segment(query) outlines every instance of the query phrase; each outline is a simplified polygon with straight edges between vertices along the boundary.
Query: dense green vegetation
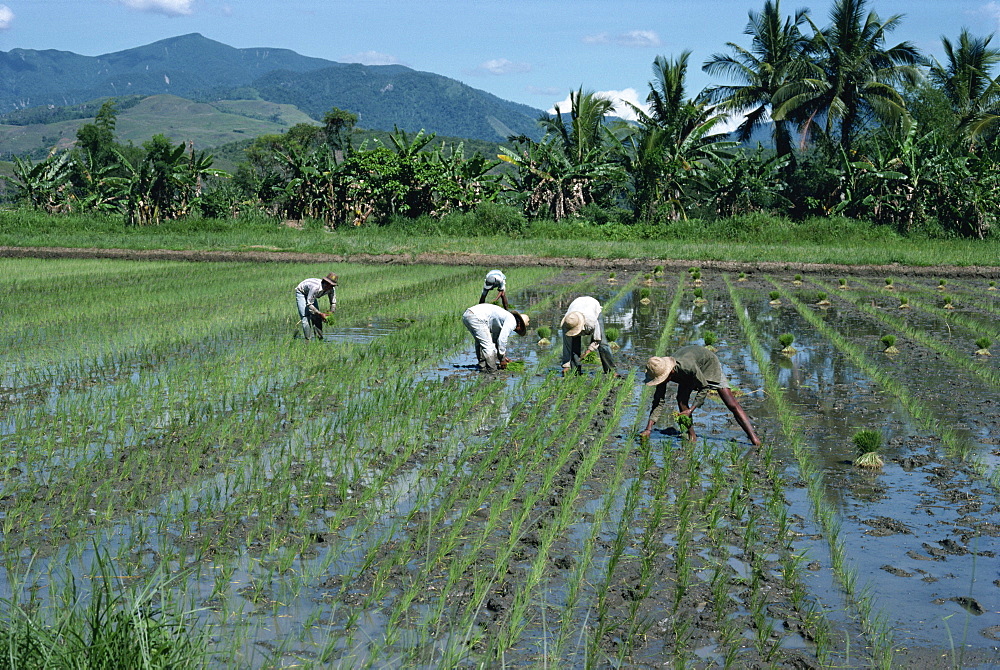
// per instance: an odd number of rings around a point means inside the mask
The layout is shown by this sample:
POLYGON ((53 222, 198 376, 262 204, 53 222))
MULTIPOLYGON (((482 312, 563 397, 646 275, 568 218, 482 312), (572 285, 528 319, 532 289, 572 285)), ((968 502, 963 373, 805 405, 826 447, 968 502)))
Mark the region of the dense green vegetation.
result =
POLYGON ((471 213, 453 213, 441 218, 395 219, 386 226, 344 227, 329 231, 319 221, 306 221, 301 229, 287 226, 272 218, 255 216, 224 220, 191 218, 145 227, 128 226, 117 216, 51 215, 23 210, 0 210, 0 245, 93 248, 307 252, 350 255, 357 254, 481 253, 508 256, 608 259, 646 258, 804 263, 995 266, 1000 255, 1000 242, 995 240, 941 239, 902 235, 888 228, 841 218, 816 218, 800 222, 760 214, 713 221, 689 220, 667 226, 608 223, 599 225, 584 219, 527 221, 513 208, 492 204, 471 213))
MULTIPOLYGON (((762 10, 749 12, 749 47, 731 43, 702 66, 733 81, 689 97, 686 87, 690 53, 655 58, 646 107, 631 106, 638 122, 607 121, 617 111, 611 102, 581 88, 570 95, 570 108, 539 118, 543 138, 510 134, 501 149, 436 141, 435 134, 395 132, 383 137, 361 138, 356 133, 357 114, 334 107, 324 114, 321 125, 300 122, 283 133, 258 136, 244 148, 245 158, 230 175, 212 169, 214 157, 158 135, 141 146, 123 145, 116 135, 117 108, 110 100, 77 133, 77 147, 38 162, 16 158, 12 181, 19 201, 47 213, 115 213, 132 225, 151 225, 194 215, 217 219, 265 216, 296 221, 315 221, 327 228, 394 225, 409 232, 465 236, 483 233, 539 237, 611 240, 704 239, 786 243, 789 227, 812 221, 805 229, 842 228, 844 219, 868 222, 850 228, 868 245, 873 237, 896 246, 900 237, 985 239, 994 235, 1000 210, 1000 77, 992 78, 1000 51, 965 31, 953 42, 945 37, 946 63, 925 58, 910 42, 891 43, 888 36, 903 24, 900 16, 881 19, 866 0, 834 0, 826 28, 807 10, 786 18, 778 0, 765 0, 762 10), (744 119, 732 140, 722 127, 731 115, 744 119), (745 143, 761 132, 771 132, 770 149, 745 143)), ((289 100, 319 116, 317 103, 289 100)), ((884 249, 868 252, 895 257, 884 249)))

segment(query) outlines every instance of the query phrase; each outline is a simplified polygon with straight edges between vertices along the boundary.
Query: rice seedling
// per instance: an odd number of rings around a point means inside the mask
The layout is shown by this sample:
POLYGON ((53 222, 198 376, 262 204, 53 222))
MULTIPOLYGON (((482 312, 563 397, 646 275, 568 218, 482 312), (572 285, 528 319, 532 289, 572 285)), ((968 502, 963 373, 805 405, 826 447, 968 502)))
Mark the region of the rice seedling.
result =
POLYGON ((648 287, 642 287, 639 292, 640 298, 639 302, 644 305, 647 305, 651 303, 651 297, 650 299, 651 292, 648 287))
POLYGON ((782 347, 781 353, 787 356, 791 356, 798 351, 792 346, 795 339, 794 335, 789 333, 779 335, 778 340, 782 347))
POLYGON ((658 276, 663 274, 664 272, 664 266, 662 265, 656 265, 653 270, 653 273, 658 276))
POLYGON ((773 306, 781 306, 780 294, 781 295, 779 291, 773 290, 769 292, 769 300, 770 298, 769 304, 773 306))
POLYGON ((691 274, 691 278, 694 285, 700 285, 702 282, 701 276, 701 272, 699 269, 695 269, 691 274))
POLYGON ((747 276, 745 272, 740 272, 738 275, 737 281, 741 282, 745 282, 749 280, 748 279, 747 276))
POLYGON ((803 281, 803 276, 800 274, 796 274, 793 278, 793 284, 796 285, 801 285, 803 281))
POLYGON ((847 279, 845 278, 839 278, 838 281, 838 289, 841 290, 848 290, 848 286, 847 279))
POLYGON ((946 289, 947 280, 942 278, 938 280, 938 284, 937 288, 942 291, 946 289))
POLYGON ((820 307, 830 307, 830 297, 825 291, 821 291, 816 294, 816 305, 820 307))
POLYGON ((608 277, 608 282, 610 283, 614 283, 617 281, 616 276, 617 278, 616 272, 612 271, 610 271, 608 277))
POLYGON ((906 295, 901 295, 899 299, 900 300, 898 308, 901 309, 910 309, 909 299, 906 295))
POLYGON ((536 333, 539 338, 537 344, 540 346, 549 346, 551 343, 550 337, 552 333, 552 329, 548 326, 542 326, 536 329, 536 333))
POLYGON ((883 440, 881 432, 871 429, 860 429, 853 434, 852 441, 856 449, 858 455, 854 462, 855 466, 869 468, 879 468, 883 467, 884 463, 879 453, 883 440))
POLYGON ((989 350, 990 344, 991 346, 991 341, 989 337, 982 336, 976 339, 975 343, 978 348, 975 354, 981 356, 991 356, 991 352, 989 350))
POLYGON ((648 273, 644 273, 643 278, 645 284, 650 285, 653 283, 653 275, 654 274, 646 272, 648 273))
POLYGON ((707 304, 708 301, 704 297, 702 288, 698 287, 693 289, 694 301, 693 299, 694 304, 707 304))
POLYGON ((988 289, 986 290, 993 291, 997 291, 996 281, 994 280, 989 280, 988 285, 988 289))
POLYGON ((887 290, 894 290, 894 285, 892 277, 885 277, 884 280, 884 288, 887 290))
POLYGON ((899 354, 899 349, 895 345, 897 339, 895 335, 888 334, 881 337, 881 341, 884 346, 883 352, 887 354, 899 354))
POLYGON ((950 310, 955 309, 952 296, 944 296, 943 309, 950 310))

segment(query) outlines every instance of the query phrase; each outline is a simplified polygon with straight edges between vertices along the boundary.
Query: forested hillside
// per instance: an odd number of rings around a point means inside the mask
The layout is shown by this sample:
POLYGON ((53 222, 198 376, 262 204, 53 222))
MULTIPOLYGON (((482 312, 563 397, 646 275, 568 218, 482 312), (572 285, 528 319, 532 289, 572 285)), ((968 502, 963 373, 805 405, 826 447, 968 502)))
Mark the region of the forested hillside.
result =
POLYGON ((210 104, 222 100, 256 100, 296 106, 317 121, 333 106, 357 113, 366 128, 391 131, 395 127, 411 132, 425 131, 495 141, 516 133, 539 138, 536 121, 542 110, 509 102, 449 78, 396 65, 366 66, 305 57, 288 50, 263 48, 236 49, 194 33, 119 52, 91 57, 61 51, 16 49, 0 53, 0 114, 10 114, 9 118, 0 117, 0 122, 21 125, 26 121, 50 123, 68 114, 34 110, 78 106, 90 101, 125 96, 172 95, 210 104))

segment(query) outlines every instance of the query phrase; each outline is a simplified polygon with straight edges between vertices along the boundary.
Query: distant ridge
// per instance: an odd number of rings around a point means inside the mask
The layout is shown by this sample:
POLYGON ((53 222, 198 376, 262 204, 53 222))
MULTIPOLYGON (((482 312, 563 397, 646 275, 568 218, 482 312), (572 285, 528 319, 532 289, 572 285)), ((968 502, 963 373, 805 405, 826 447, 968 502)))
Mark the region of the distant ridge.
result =
POLYGON ((391 131, 395 125, 409 132, 422 131, 501 142, 510 134, 540 136, 537 120, 543 110, 507 101, 449 78, 397 65, 375 66, 342 63, 303 56, 287 49, 263 48, 237 49, 195 33, 162 40, 132 49, 91 57, 64 51, 15 49, 0 53, 0 114, 40 106, 67 106, 107 97, 167 94, 203 102, 231 99, 257 99, 296 106, 318 122, 332 106, 358 114, 361 127, 391 131))

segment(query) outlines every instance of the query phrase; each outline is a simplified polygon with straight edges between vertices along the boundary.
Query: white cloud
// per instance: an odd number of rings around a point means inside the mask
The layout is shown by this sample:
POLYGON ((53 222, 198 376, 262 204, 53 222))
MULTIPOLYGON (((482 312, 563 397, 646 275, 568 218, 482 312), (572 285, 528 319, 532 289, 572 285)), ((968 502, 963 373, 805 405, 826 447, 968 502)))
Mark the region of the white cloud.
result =
POLYGON ((587 44, 603 45, 612 43, 620 46, 641 48, 648 47, 657 47, 661 45, 661 41, 655 31, 649 30, 633 30, 631 31, 612 36, 605 33, 600 33, 583 36, 582 41, 587 44))
POLYGON ((634 30, 617 36, 615 40, 617 44, 630 47, 656 47, 662 44, 657 34, 651 30, 634 30))
POLYGON ((514 62, 504 58, 486 60, 471 72, 474 74, 489 74, 498 76, 530 72, 533 69, 529 63, 521 62, 514 62))
POLYGON ((0 4, 0 30, 4 30, 9 29, 16 15, 13 12, 8 6, 0 4))
POLYGON ((119 3, 133 9, 155 13, 159 13, 168 16, 181 16, 193 14, 192 5, 195 0, 118 0, 119 3))
MULTIPOLYGON (((595 96, 612 101, 614 105, 614 111, 609 115, 614 116, 627 120, 636 120, 636 115, 632 109, 624 102, 629 102, 644 110, 648 110, 647 106, 645 102, 640 101, 637 91, 633 87, 620 90, 596 91, 595 96)), ((572 105, 568 95, 564 100, 557 103, 563 113, 568 113, 572 105)), ((555 105, 547 111, 550 115, 555 113, 555 105)))
POLYGON ((375 51, 367 51, 339 57, 340 62, 357 63, 364 65, 384 65, 403 64, 395 56, 375 51))

